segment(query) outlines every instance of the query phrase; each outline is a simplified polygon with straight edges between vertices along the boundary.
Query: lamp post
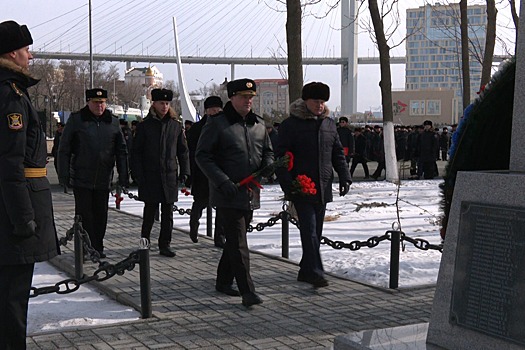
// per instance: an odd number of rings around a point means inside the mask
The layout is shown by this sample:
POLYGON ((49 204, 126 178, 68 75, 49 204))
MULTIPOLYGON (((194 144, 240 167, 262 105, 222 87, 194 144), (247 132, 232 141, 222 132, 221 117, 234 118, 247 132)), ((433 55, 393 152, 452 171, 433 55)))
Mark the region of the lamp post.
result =
POLYGON ((214 80, 213 78, 209 80, 205 83, 198 79, 195 80, 203 85, 203 91, 205 96, 203 97, 207 97, 208 94, 207 85, 208 84, 214 80))
POLYGON ((50 102, 50 106, 49 125, 49 136, 51 139, 54 135, 53 134, 53 109, 56 108, 56 104, 57 100, 56 95, 53 94, 52 96, 52 100, 48 101, 50 102))
MULTIPOLYGON (((49 100, 48 96, 46 94, 44 97, 44 110, 45 118, 47 118, 47 111, 49 100)), ((46 133, 46 134, 50 134, 50 131, 49 131, 47 132, 46 133)), ((45 124, 44 125, 45 127, 45 124)))

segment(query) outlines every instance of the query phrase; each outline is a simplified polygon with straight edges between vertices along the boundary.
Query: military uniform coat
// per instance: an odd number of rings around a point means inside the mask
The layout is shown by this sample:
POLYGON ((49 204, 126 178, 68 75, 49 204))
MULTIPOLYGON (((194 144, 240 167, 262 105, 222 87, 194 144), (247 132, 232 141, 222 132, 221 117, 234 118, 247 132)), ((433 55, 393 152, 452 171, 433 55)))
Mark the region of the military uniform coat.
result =
POLYGON ((27 75, 17 66, 5 59, 0 59, 0 265, 26 264, 48 260, 58 254, 56 232, 54 223, 50 185, 46 177, 25 178, 24 168, 46 168, 47 149, 46 140, 40 120, 27 95, 27 89, 39 82, 27 75), (31 220, 35 221, 37 225, 35 234, 27 238, 14 236, 14 225, 26 225, 31 220))
POLYGON ((170 108, 168 115, 161 119, 152 108, 143 122, 138 124, 133 142, 132 157, 132 174, 139 187, 139 199, 144 202, 167 203, 175 203, 178 199, 178 181, 179 175, 190 176, 190 170, 187 142, 184 135, 182 123, 176 119, 175 112, 170 108))

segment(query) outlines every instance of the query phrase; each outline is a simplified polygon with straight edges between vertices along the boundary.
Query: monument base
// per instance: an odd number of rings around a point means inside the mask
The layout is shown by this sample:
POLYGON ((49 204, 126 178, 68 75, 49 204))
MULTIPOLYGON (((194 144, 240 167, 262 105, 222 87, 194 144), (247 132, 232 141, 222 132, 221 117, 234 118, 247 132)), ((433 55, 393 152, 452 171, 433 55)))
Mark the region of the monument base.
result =
POLYGON ((522 262, 524 256, 518 257, 525 242, 525 196, 525 174, 506 172, 458 172, 448 224, 447 231, 428 331, 427 342, 446 349, 472 349, 483 350, 504 349, 511 350, 524 349, 523 336, 519 330, 525 322, 525 315, 523 311, 523 287, 522 278, 525 267, 522 262))

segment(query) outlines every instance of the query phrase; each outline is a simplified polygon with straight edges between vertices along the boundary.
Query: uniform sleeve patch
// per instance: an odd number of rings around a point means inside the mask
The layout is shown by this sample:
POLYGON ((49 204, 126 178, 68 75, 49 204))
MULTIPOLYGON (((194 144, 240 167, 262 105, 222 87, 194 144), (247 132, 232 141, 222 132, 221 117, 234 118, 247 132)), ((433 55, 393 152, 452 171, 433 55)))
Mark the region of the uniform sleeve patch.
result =
POLYGON ((21 114, 17 113, 13 113, 8 115, 7 116, 9 129, 14 130, 19 130, 23 128, 23 119, 21 114))

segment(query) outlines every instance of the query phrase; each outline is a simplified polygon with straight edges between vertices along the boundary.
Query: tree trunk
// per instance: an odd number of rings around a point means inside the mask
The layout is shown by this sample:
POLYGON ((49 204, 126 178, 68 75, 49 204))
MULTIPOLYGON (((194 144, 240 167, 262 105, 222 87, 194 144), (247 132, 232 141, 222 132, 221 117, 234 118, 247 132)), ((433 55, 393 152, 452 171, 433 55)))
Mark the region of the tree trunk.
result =
POLYGON ((383 22, 379 12, 377 0, 369 0, 369 9, 373 25, 379 52, 380 62, 380 87, 381 93, 384 125, 383 130, 385 156, 386 174, 386 180, 391 182, 398 183, 399 179, 395 149, 395 144, 393 122, 393 113, 391 80, 390 59, 389 53, 390 49, 385 36, 383 22))
POLYGON ((483 61, 481 80, 480 85, 480 89, 489 82, 491 75, 496 36, 496 20, 497 12, 495 4, 495 0, 487 0, 487 18, 486 37, 484 54, 483 61))
POLYGON ((302 49, 301 29, 302 13, 300 0, 286 0, 287 8, 287 17, 286 28, 288 57, 288 75, 289 95, 290 103, 301 97, 301 93, 303 84, 302 49))
MULTIPOLYGON (((511 9, 511 12, 512 16, 516 31, 515 40, 515 45, 517 49, 518 38, 517 40, 518 35, 519 19, 519 17, 517 13, 515 0, 509 0, 511 9)), ((515 51, 516 52, 517 52, 516 48, 515 51)))
POLYGON ((460 22, 461 36, 462 78, 462 92, 463 96, 462 101, 464 110, 470 103, 470 72, 469 51, 468 28, 467 1, 468 0, 460 0, 459 7, 460 5, 460 22))

